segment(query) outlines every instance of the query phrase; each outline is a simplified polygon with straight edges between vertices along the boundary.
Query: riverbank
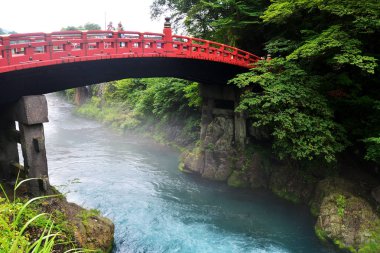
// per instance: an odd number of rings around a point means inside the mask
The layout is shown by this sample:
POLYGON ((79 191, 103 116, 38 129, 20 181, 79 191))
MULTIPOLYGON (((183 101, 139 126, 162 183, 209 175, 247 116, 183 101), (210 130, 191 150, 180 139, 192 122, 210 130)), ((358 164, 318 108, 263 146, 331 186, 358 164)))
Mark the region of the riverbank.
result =
POLYGON ((31 252, 33 249, 39 252, 43 249, 47 252, 65 252, 69 250, 74 250, 74 252, 81 252, 85 251, 110 253, 112 251, 114 227, 113 223, 108 219, 102 216, 98 211, 93 209, 89 210, 83 208, 73 203, 68 202, 64 196, 52 187, 48 190, 48 194, 44 197, 33 198, 29 196, 24 185, 18 187, 16 196, 14 196, 14 186, 7 184, 2 184, 2 189, 5 189, 0 194, 0 215, 2 222, 0 225, 0 249, 6 252, 31 252))
MULTIPOLYGON (((287 164, 275 158, 269 149, 252 145, 247 145, 244 150, 239 150, 230 145, 230 139, 232 128, 228 127, 228 120, 222 115, 215 118, 209 125, 209 132, 206 128, 206 141, 202 143, 198 142, 199 128, 186 128, 187 117, 171 117, 176 121, 154 117, 145 118, 134 110, 112 100, 107 100, 107 96, 99 93, 85 104, 77 108, 77 114, 95 119, 122 131, 131 131, 150 135, 160 142, 169 143, 179 148, 183 154, 180 165, 180 169, 186 172, 198 174, 204 178, 212 180, 223 181, 233 187, 258 189, 262 188, 269 189, 280 197, 296 203, 304 203, 308 205, 312 213, 316 217, 315 232, 322 241, 334 243, 338 248, 346 249, 352 252, 378 252, 380 248, 380 233, 379 204, 373 196, 378 183, 376 179, 365 173, 361 173, 353 164, 344 168, 333 168, 326 164, 316 164, 314 169, 310 164, 301 168, 298 164, 287 164)), ((260 139, 260 133, 250 129, 250 136, 260 139)), ((194 117, 193 126, 198 121, 194 117)))

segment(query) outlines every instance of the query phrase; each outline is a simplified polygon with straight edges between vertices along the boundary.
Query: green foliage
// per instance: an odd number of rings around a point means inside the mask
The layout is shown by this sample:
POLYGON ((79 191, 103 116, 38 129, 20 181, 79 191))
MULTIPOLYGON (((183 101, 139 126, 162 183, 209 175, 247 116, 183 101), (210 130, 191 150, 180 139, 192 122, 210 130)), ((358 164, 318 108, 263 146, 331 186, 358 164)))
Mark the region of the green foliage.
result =
POLYGON ((380 137, 371 137, 373 138, 368 138, 364 141, 367 145, 367 152, 365 158, 365 159, 374 161, 378 163, 380 163, 380 137))
POLYGON ((239 46, 248 50, 253 48, 258 49, 258 45, 264 42, 263 32, 263 28, 260 18, 268 3, 266 0, 218 0, 205 1, 197 0, 155 0, 151 8, 152 17, 157 18, 169 12, 173 19, 175 27, 184 29, 190 34, 194 36, 217 41, 235 46, 239 46))
MULTIPOLYGON (((0 252, 9 253, 27 253, 31 252, 40 253, 44 253, 55 252, 55 249, 58 244, 69 244, 62 239, 63 234, 70 234, 66 228, 54 223, 51 216, 50 217, 45 213, 41 213, 33 206, 37 201, 55 196, 43 196, 34 198, 27 201, 16 198, 16 191, 24 182, 36 179, 28 179, 20 182, 16 181, 13 200, 10 200, 2 185, 0 183, 0 187, 5 198, 0 197, 0 252)), ((72 249, 65 252, 83 252, 85 251, 72 249)))
POLYGON ((200 95, 199 94, 199 83, 193 82, 187 85, 188 86, 183 87, 184 95, 185 98, 188 99, 188 106, 191 107, 195 108, 199 108, 201 107, 202 99, 200 95))
POLYGON ((199 138, 200 118, 199 109, 201 101, 199 94, 199 85, 196 83, 174 78, 151 78, 149 79, 126 79, 98 85, 92 89, 94 93, 92 99, 77 109, 77 113, 103 122, 123 131, 128 129, 152 132, 152 128, 161 133, 154 136, 161 140, 164 132, 168 135, 172 134, 167 127, 175 126, 182 129, 180 133, 175 134, 176 138, 185 142, 180 145, 187 145, 199 138))
POLYGON ((336 198, 336 203, 338 210, 338 214, 341 218, 342 217, 344 216, 344 212, 346 207, 346 197, 343 195, 339 194, 336 198))
POLYGON ((360 49, 361 42, 358 40, 350 37, 347 33, 342 30, 340 25, 333 25, 319 34, 305 41, 303 45, 299 47, 286 57, 290 60, 306 59, 309 61, 312 59, 319 57, 326 57, 327 55, 331 55, 329 63, 339 65, 349 64, 357 67, 366 72, 367 72, 373 75, 377 66, 376 59, 373 57, 362 55, 362 51, 360 49))
POLYGON ((307 159, 310 160, 321 157, 330 162, 335 160, 336 153, 342 151, 346 144, 343 134, 343 129, 333 121, 333 114, 327 103, 326 99, 317 92, 320 85, 320 79, 316 76, 312 76, 300 68, 295 64, 287 61, 281 58, 277 58, 269 62, 262 61, 252 71, 240 75, 230 82, 241 88, 248 88, 253 84, 258 85, 262 92, 250 89, 247 89, 242 96, 238 110, 247 111, 253 119, 253 126, 258 127, 266 127, 270 129, 273 139, 273 148, 281 159, 288 158, 299 160, 307 159))

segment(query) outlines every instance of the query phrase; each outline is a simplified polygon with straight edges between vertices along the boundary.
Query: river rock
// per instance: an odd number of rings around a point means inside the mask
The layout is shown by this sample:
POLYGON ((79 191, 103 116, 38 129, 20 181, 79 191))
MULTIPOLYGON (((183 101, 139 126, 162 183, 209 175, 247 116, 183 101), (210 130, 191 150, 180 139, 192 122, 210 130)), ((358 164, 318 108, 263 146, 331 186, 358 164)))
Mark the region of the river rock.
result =
POLYGON ((248 180, 251 188, 267 188, 269 183, 269 176, 267 172, 265 167, 263 158, 261 154, 259 153, 254 153, 252 157, 248 159, 250 159, 250 164, 249 168, 247 172, 248 176, 248 180))
POLYGON ((317 180, 312 176, 297 169, 292 168, 286 165, 279 165, 275 166, 273 163, 272 173, 271 171, 269 182, 269 188, 277 195, 283 198, 293 202, 302 202, 307 203, 311 199, 317 180))
POLYGON ((336 177, 331 177, 325 179, 318 182, 315 189, 315 193, 313 198, 310 202, 310 205, 312 213, 316 216, 319 214, 320 209, 323 199, 333 193, 344 195, 349 195, 353 192, 354 192, 358 191, 359 187, 352 182, 348 180, 342 178, 336 177))
POLYGON ((111 220, 100 215, 99 213, 92 210, 87 210, 73 203, 68 202, 63 196, 59 198, 54 198, 47 200, 44 204, 44 211, 52 214, 55 210, 59 210, 64 215, 65 219, 70 225, 73 228, 74 242, 78 248, 82 248, 96 251, 97 252, 111 252, 114 238, 114 225, 111 220))
POLYGON ((380 237, 378 233, 376 236, 377 227, 380 222, 379 218, 372 208, 369 203, 362 198, 347 192, 343 194, 334 192, 324 197, 321 204, 318 219, 315 227, 317 234, 321 239, 331 241, 341 248, 346 248, 352 252, 369 247, 372 250, 359 252, 380 252, 380 237))
POLYGON ((229 117, 217 116, 206 126, 206 133, 204 139, 201 144, 190 152, 183 154, 184 171, 199 173, 204 178, 220 181, 226 181, 231 173, 233 165, 235 151, 232 147, 233 135, 233 119, 229 117))

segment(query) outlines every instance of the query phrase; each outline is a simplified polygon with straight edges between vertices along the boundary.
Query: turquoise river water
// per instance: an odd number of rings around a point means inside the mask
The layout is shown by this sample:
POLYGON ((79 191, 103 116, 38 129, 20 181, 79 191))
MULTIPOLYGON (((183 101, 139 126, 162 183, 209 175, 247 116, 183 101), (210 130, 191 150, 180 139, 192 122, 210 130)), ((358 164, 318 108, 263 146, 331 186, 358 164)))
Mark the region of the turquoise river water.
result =
POLYGON ((265 252, 272 253, 291 253, 295 252, 316 253, 335 252, 321 244, 314 234, 313 227, 315 220, 309 213, 307 207, 293 204, 275 197, 272 193, 265 191, 254 191, 229 188, 225 184, 207 181, 194 176, 181 173, 177 168, 179 153, 142 137, 122 135, 96 122, 72 115, 74 107, 55 95, 48 95, 50 123, 45 124, 46 142, 50 177, 51 183, 67 194, 68 200, 89 208, 97 208, 114 222, 116 227, 114 252, 121 253, 132 252, 231 253, 265 252))

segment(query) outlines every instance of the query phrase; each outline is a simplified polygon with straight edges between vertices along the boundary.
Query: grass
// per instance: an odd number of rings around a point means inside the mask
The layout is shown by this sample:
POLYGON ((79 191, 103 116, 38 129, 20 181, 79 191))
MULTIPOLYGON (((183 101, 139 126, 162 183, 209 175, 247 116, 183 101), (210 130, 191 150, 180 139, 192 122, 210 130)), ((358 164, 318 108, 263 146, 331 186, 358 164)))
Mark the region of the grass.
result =
MULTIPOLYGON (((37 197, 27 200, 23 200, 17 197, 16 192, 19 187, 24 183, 31 180, 36 180, 31 178, 18 182, 17 178, 15 186, 13 189, 13 198, 9 198, 3 186, 0 183, 0 187, 4 197, 0 197, 0 253, 45 253, 54 252, 58 248, 63 249, 62 245, 69 245, 71 242, 65 242, 61 239, 65 237, 63 231, 59 229, 59 226, 55 225, 50 214, 44 213, 39 213, 39 211, 33 208, 33 204, 47 198, 55 197, 57 195, 43 196, 37 197)), ((87 250, 72 248, 61 252, 92 252, 87 250)))

